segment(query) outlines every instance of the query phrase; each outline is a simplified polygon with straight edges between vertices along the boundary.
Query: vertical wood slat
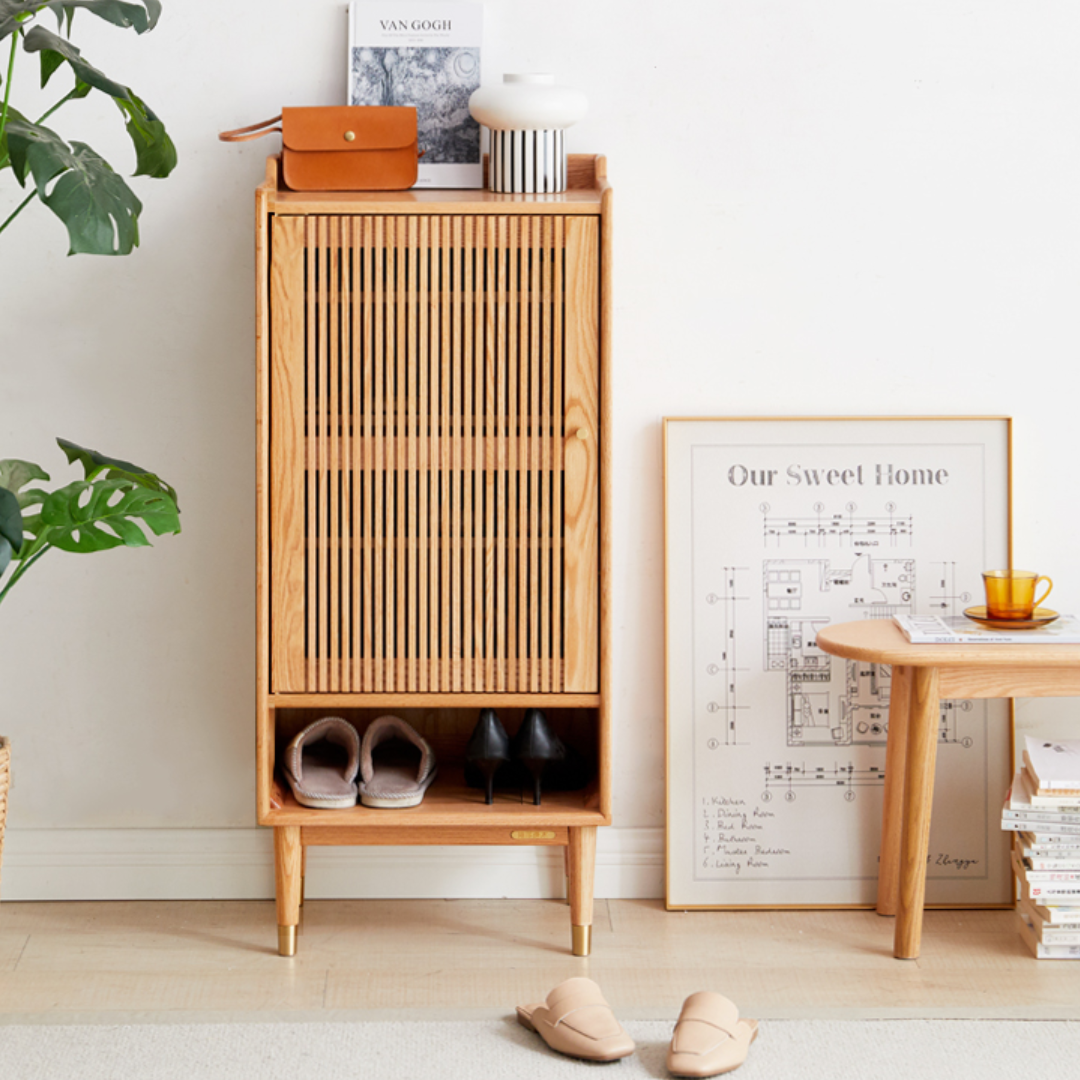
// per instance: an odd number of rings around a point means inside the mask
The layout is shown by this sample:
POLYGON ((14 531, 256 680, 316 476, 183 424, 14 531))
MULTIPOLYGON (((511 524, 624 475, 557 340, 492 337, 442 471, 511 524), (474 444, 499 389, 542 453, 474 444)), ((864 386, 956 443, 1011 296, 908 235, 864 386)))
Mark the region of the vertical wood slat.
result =
POLYGON ((501 650, 505 677, 502 688, 515 692, 520 642, 520 578, 517 539, 519 524, 519 503, 518 494, 523 464, 521 453, 519 398, 520 391, 519 314, 519 238, 518 217, 509 217, 506 221, 504 265, 506 278, 504 316, 506 325, 504 358, 500 367, 506 387, 506 399, 499 413, 500 431, 505 432, 506 457, 500 469, 500 490, 505 501, 503 552, 503 570, 500 576, 505 595, 500 610, 505 612, 505 625, 498 639, 505 642, 505 649, 501 650))
POLYGON ((286 558, 285 521, 275 512, 274 648, 291 657, 296 672, 275 652, 275 690, 589 692, 597 688, 598 450, 597 228, 592 220, 556 217, 367 216, 275 219, 283 228, 272 275, 293 277, 273 306, 278 367, 293 366, 293 386, 279 378, 273 433, 280 473, 290 471, 289 454, 301 450, 306 469, 270 486, 278 505, 291 497, 300 526, 291 525, 293 558, 286 558), (287 450, 291 422, 295 447, 287 450))
POLYGON ((375 388, 376 354, 375 345, 374 288, 376 248, 373 235, 373 223, 368 219, 360 218, 363 228, 363 246, 360 261, 362 268, 363 353, 362 357, 363 381, 363 514, 354 543, 363 549, 363 667, 362 688, 367 694, 375 690, 374 640, 376 619, 375 593, 375 538, 374 515, 375 491, 375 388))
POLYGON ((540 607, 540 636, 539 665, 540 691, 547 693, 562 688, 555 678, 557 652, 553 649, 552 626, 555 604, 555 593, 552 582, 552 563, 555 556, 555 540, 552 523, 553 469, 552 441, 554 437, 554 415, 552 404, 554 377, 554 355, 552 347, 553 264, 552 253, 555 242, 552 223, 544 220, 541 225, 538 293, 540 301, 540 343, 534 355, 534 363, 543 373, 541 403, 541 472, 539 489, 541 508, 540 587, 543 601, 540 607))
POLYGON ((552 634, 556 689, 566 688, 566 637, 563 618, 563 566, 565 558, 565 533, 563 515, 563 491, 565 417, 563 413, 565 354, 564 321, 565 267, 565 225, 560 217, 552 222, 554 235, 551 284, 552 292, 552 343, 550 361, 552 388, 552 471, 553 481, 552 504, 553 553, 552 560, 552 634))
POLYGON ((326 645, 328 686, 330 691, 340 691, 341 657, 340 619, 341 615, 341 585, 340 560, 343 547, 341 541, 340 482, 340 443, 343 424, 340 393, 340 338, 341 306, 340 257, 341 253, 340 218, 328 218, 324 235, 326 245, 327 285, 325 290, 324 325, 326 388, 324 395, 325 415, 324 437, 326 446, 324 457, 326 466, 327 532, 324 541, 325 558, 328 564, 326 576, 327 592, 324 599, 327 628, 326 645))
POLYGON ((599 337, 598 330, 599 290, 598 264, 599 228, 595 219, 570 219, 565 226, 566 279, 574 284, 565 293, 564 359, 565 363, 564 537, 565 689, 569 692, 592 692, 598 688, 599 604, 599 457, 599 337))
POLYGON ((429 365, 431 361, 429 311, 432 298, 429 257, 430 246, 429 219, 419 218, 415 249, 417 261, 416 288, 418 374, 416 433, 418 448, 417 480, 418 492, 416 610, 417 614, 417 689, 425 693, 429 687, 429 672, 428 667, 431 633, 428 602, 430 585, 429 554, 432 522, 429 517, 430 478, 432 465, 431 446, 432 430, 437 425, 430 408, 430 378, 429 365))
POLYGON ((483 426, 481 418, 483 326, 475 299, 478 292, 475 275, 482 267, 478 252, 484 240, 485 222, 467 217, 462 220, 462 261, 464 265, 461 298, 461 307, 464 323, 462 366, 465 380, 465 389, 461 437, 465 444, 464 474, 462 478, 462 538, 465 569, 463 626, 465 691, 474 691, 484 684, 481 669, 481 644, 483 639, 482 574, 482 441, 483 426))
POLYGON ((305 460, 306 313, 305 308, 305 224, 301 218, 274 217, 272 227, 273 257, 270 264, 270 418, 269 539, 273 562, 270 575, 271 656, 272 692, 307 689, 309 672, 305 662, 305 646, 307 598, 305 594, 305 471, 296 464, 305 460))
POLYGON ((450 526, 454 542, 454 628, 450 651, 456 673, 449 683, 450 690, 473 690, 473 603, 472 475, 474 442, 476 426, 472 415, 473 401, 473 322, 465 299, 472 285, 472 255, 465 239, 466 219, 457 216, 454 220, 453 246, 454 288, 454 367, 456 387, 454 394, 455 421, 450 436, 454 441, 454 516, 450 526))
POLYGON ((366 601, 364 562, 366 547, 359 539, 365 535, 363 524, 363 504, 367 467, 363 406, 367 399, 364 390, 370 354, 365 347, 365 324, 361 298, 363 294, 363 247, 362 240, 363 218, 358 216, 349 219, 349 257, 351 270, 350 347, 350 441, 346 449, 350 480, 350 580, 351 584, 350 627, 351 662, 349 669, 349 690, 355 693, 363 691, 365 666, 368 655, 364 647, 365 622, 363 605, 366 601))
POLYGON ((408 314, 406 266, 407 246, 407 220, 399 217, 392 219, 395 233, 394 321, 395 335, 393 356, 394 372, 394 400, 392 437, 395 450, 394 530, 395 574, 395 615, 393 653, 393 690, 405 691, 407 682, 407 583, 408 551, 406 540, 409 423, 408 408, 407 318, 408 314))
POLYGON ((308 357, 306 462, 309 528, 308 543, 308 657, 309 687, 315 690, 321 689, 319 618, 320 612, 319 570, 321 565, 319 545, 322 506, 319 489, 321 441, 318 436, 320 407, 319 334, 321 313, 319 303, 323 279, 319 263, 321 222, 318 217, 307 218, 308 244, 307 258, 308 272, 308 327, 307 331, 308 357))
POLYGON ((387 558, 385 504, 388 487, 388 463, 386 459, 386 420, 388 408, 386 401, 386 285, 387 241, 384 218, 375 218, 372 240, 372 276, 374 343, 372 360, 374 369, 373 422, 369 437, 374 442, 372 516, 374 599, 372 618, 374 626, 373 661, 375 692, 388 690, 386 675, 387 665, 380 661, 386 656, 387 594, 386 562, 387 558))
POLYGON ((463 323, 458 305, 461 283, 461 217, 443 218, 442 270, 443 274, 443 456, 443 519, 444 527, 442 555, 443 559, 440 595, 443 599, 441 687, 453 691, 461 690, 462 657, 461 626, 466 616, 461 601, 461 569, 464 547, 461 525, 461 473, 465 439, 463 409, 464 380, 461 357, 463 323))
POLYGON ((482 347, 484 419, 483 426, 483 563, 482 572, 483 594, 482 686, 500 689, 495 676, 494 655, 495 597, 494 592, 495 564, 495 472, 496 464, 495 407, 498 284, 496 275, 498 234, 496 218, 488 218, 483 221, 487 234, 483 248, 489 302, 482 307, 484 339, 482 347), (489 301, 493 291, 496 297, 495 304, 489 301))
POLYGON ((540 346, 539 329, 541 269, 542 259, 541 234, 542 220, 529 219, 530 228, 528 249, 529 285, 528 347, 522 350, 529 375, 529 521, 528 538, 523 538, 522 551, 529 558, 528 576, 530 599, 528 610, 528 682, 520 688, 536 694, 541 690, 541 666, 543 654, 540 642, 540 620, 549 603, 549 598, 542 588, 539 574, 540 552, 548 543, 547 535, 540 530, 540 508, 542 497, 542 456, 540 450, 541 431, 547 419, 540 402, 540 346))

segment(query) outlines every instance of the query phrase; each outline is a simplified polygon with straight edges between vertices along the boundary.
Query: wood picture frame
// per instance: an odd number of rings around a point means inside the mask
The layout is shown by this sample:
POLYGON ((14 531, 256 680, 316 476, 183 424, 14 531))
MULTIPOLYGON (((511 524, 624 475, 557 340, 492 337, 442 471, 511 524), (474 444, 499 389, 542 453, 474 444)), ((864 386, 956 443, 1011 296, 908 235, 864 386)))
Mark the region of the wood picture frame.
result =
MULTIPOLYGON (((831 622, 890 617, 896 612, 957 614, 982 600, 981 570, 1011 564, 1011 420, 1006 417, 665 418, 664 425, 667 858, 666 901, 669 909, 773 907, 870 907, 875 899, 891 670, 840 660, 815 647, 816 630, 831 622)), ((1007 841, 1000 829, 1000 807, 1012 770, 1011 710, 1008 701, 943 701, 927 895, 929 905, 983 907, 1012 903, 1007 841)))

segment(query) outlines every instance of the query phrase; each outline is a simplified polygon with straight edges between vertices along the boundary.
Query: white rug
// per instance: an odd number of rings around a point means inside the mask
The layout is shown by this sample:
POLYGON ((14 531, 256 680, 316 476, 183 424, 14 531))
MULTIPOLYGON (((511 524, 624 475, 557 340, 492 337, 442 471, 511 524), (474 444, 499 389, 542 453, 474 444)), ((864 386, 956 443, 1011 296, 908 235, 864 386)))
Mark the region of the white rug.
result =
MULTIPOLYGON (((225 1023, 29 1024, 7 1023, 0 1027, 0 1075, 6 1080, 309 1080, 555 1080, 589 1077, 619 1080, 667 1077, 664 1062, 671 1021, 629 1021, 624 1024, 638 1043, 637 1054, 612 1065, 590 1064, 558 1056, 509 1017, 494 1020, 225 1023)), ((1075 1075, 1080 1061, 1080 1021, 935 1020, 763 1020, 759 1035, 738 1075, 743 1080, 1014 1080, 1019 1077, 1064 1078, 1075 1075)))

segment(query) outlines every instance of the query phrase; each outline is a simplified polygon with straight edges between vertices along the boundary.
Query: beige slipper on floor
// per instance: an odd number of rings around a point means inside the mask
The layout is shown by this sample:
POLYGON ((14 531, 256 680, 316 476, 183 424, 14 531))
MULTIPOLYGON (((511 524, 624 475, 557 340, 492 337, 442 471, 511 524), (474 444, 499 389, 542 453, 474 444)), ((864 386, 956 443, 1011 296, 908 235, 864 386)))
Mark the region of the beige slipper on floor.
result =
POLYGON ((529 1030, 538 1033, 551 1048, 568 1056, 593 1061, 612 1061, 631 1055, 635 1049, 634 1041, 618 1022, 595 982, 585 977, 573 977, 556 986, 548 995, 544 1005, 519 1006, 516 1011, 519 1022, 529 1030))
POLYGON ((731 1071, 743 1063, 758 1031, 758 1021, 740 1019, 737 1007, 726 997, 710 991, 702 991, 690 995, 685 1001, 673 1034, 667 1058, 667 1068, 674 1075, 684 1077, 710 1077, 731 1071))

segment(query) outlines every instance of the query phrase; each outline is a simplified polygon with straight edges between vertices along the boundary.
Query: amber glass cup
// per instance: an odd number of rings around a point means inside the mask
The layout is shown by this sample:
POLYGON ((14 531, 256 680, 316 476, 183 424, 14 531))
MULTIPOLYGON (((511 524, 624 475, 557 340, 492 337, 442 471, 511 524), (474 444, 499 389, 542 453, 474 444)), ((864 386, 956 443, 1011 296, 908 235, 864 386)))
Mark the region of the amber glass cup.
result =
POLYGON ((1049 577, 1039 575, 1035 572, 1022 570, 991 570, 983 573, 986 596, 987 613, 991 618, 1003 620, 1029 620, 1051 592, 1052 582, 1049 577), (1047 582, 1046 591, 1036 600, 1035 593, 1038 582, 1047 582))

